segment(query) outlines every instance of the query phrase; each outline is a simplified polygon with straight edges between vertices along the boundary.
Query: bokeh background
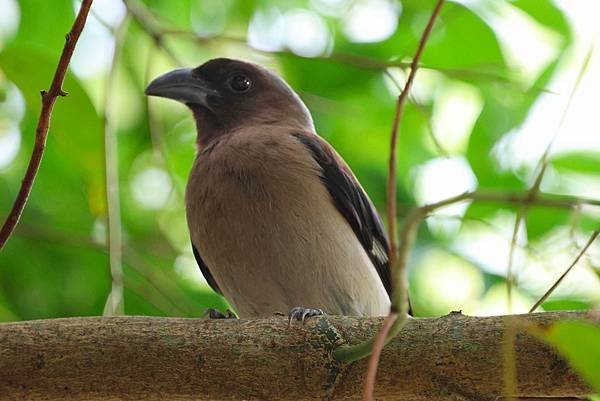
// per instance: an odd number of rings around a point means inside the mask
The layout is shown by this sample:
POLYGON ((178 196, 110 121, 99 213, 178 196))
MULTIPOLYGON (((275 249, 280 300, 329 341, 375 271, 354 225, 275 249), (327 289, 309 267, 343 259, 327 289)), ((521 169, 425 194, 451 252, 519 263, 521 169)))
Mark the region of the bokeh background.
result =
MULTIPOLYGON (((77 47, 64 88, 70 94, 56 103, 44 159, 20 225, 0 255, 0 321, 118 313, 147 315, 200 316, 206 307, 225 308, 227 303, 209 289, 192 256, 183 208, 183 190, 194 155, 195 126, 186 107, 166 100, 144 98, 143 89, 152 77, 176 67, 198 65, 211 58, 223 56, 246 59, 279 71, 298 92, 313 113, 318 132, 334 145, 351 166, 384 217, 386 170, 395 100, 434 2, 422 0, 145 0, 97 0, 77 47)), ((593 46, 600 38, 600 5, 596 1, 498 0, 448 1, 432 31, 400 130, 398 183, 399 224, 412 206, 438 200, 470 190, 525 191, 535 182, 542 156, 551 142, 549 164, 540 186, 542 192, 600 199, 600 56, 593 46)), ((566 268, 600 222, 600 207, 584 206, 572 210, 531 207, 518 231, 512 266, 516 282, 509 301, 506 280, 512 236, 518 207, 492 203, 465 203, 440 210, 422 226, 409 265, 412 303, 417 316, 437 316, 457 309, 473 316, 527 311, 566 268)), ((16 195, 31 152, 40 103, 39 91, 48 87, 79 1, 0 0, 0 217, 5 218, 16 195)), ((594 244, 553 295, 542 306, 543 310, 594 308, 600 305, 600 246, 594 244)))

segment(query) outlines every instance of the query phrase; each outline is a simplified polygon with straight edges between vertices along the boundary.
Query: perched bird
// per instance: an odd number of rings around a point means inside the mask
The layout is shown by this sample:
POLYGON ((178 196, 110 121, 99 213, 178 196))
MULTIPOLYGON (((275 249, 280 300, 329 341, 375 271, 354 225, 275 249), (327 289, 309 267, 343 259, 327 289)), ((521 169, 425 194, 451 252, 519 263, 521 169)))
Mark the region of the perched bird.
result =
POLYGON ((303 321, 305 317, 323 313, 362 316, 379 316, 389 313, 391 284, 387 239, 380 219, 372 203, 348 166, 330 145, 316 133, 311 115, 304 103, 283 79, 263 67, 238 60, 221 58, 211 60, 193 69, 178 69, 156 78, 146 89, 146 94, 180 101, 191 109, 196 120, 198 152, 190 174, 186 190, 186 213, 195 257, 205 278, 215 291, 225 296, 241 317, 267 316, 277 312, 290 312, 290 317, 303 321))

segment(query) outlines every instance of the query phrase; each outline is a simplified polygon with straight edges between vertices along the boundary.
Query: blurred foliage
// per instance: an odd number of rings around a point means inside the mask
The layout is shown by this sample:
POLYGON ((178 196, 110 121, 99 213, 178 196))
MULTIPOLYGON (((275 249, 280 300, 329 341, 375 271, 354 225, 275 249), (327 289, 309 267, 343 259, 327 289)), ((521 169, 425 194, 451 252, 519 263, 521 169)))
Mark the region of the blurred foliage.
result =
POLYGON ((595 391, 600 392, 600 348, 600 328, 596 325, 592 323, 583 321, 565 321, 553 324, 543 336, 544 339, 558 349, 561 354, 568 359, 575 370, 581 374, 595 391), (583 348, 581 344, 587 344, 583 348))
MULTIPOLYGON (((106 118, 114 124, 118 138, 118 159, 123 236, 126 314, 199 316, 206 307, 226 308, 226 302, 210 291, 196 267, 191 252, 183 207, 183 191, 194 154, 195 128, 187 109, 173 102, 145 98, 142 91, 149 79, 173 67, 196 65, 216 56, 245 58, 278 70, 301 95, 314 115, 317 129, 347 160, 381 212, 384 208, 389 135, 398 89, 407 73, 402 67, 413 54, 434 2, 421 0, 390 2, 383 0, 247 0, 127 1, 140 15, 133 19, 118 0, 97 0, 64 86, 69 96, 59 99, 54 110, 46 153, 20 226, 0 255, 0 321, 101 314, 111 283, 107 252, 104 133, 106 118), (392 31, 378 41, 359 41, 349 35, 347 17, 358 4, 382 4, 394 13, 392 31), (313 58, 295 54, 282 25, 291 14, 311 17, 325 32, 323 49, 313 58), (115 56, 115 84, 106 111, 104 105, 115 30, 125 30, 120 52, 115 56), (262 51, 250 46, 245 38, 263 34, 262 51), (146 29, 170 31, 156 42, 146 29)), ((523 123, 567 56, 573 43, 571 28, 561 9, 551 0, 519 0, 500 4, 525 16, 534 25, 552 34, 555 49, 536 72, 526 74, 509 60, 500 37, 488 17, 492 10, 447 2, 423 55, 414 93, 402 121, 399 145, 399 192, 400 218, 421 199, 415 194, 420 170, 434 161, 457 160, 471 168, 479 189, 527 190, 535 166, 508 168, 502 166, 499 145, 523 123), (474 113, 463 136, 453 142, 437 133, 432 120, 449 89, 475 100, 474 113)), ((6 127, 18 127, 20 146, 15 158, 0 167, 0 215, 4 218, 16 194, 31 151, 40 103, 39 91, 48 86, 75 11, 71 0, 18 0, 17 29, 0 37, 0 139, 9 135, 6 127)), ((516 208, 499 204, 474 204, 456 213, 460 220, 424 223, 411 265, 415 312, 426 317, 462 308, 471 313, 498 313, 497 304, 504 305, 504 275, 471 255, 463 244, 481 229, 503 233, 502 245, 495 250, 506 255, 506 225, 516 208), (451 263, 450 275, 442 271, 445 262, 451 263)), ((567 256, 560 268, 568 266, 570 237, 576 242, 598 223, 592 213, 533 207, 527 216, 527 244, 519 244, 529 259, 542 252, 552 259, 557 252, 567 256), (557 235, 568 240, 557 247, 554 240, 557 235)), ((560 182, 574 174, 594 179, 599 173, 599 153, 585 150, 559 154, 552 159, 549 179, 563 192, 560 182)), ((558 274, 558 270, 528 270, 522 273, 530 282, 515 289, 516 305, 530 306, 558 274)), ((600 302, 599 297, 568 291, 548 300, 548 309, 589 307, 600 302)), ((445 180, 451 183, 458 178, 449 173, 445 180)))

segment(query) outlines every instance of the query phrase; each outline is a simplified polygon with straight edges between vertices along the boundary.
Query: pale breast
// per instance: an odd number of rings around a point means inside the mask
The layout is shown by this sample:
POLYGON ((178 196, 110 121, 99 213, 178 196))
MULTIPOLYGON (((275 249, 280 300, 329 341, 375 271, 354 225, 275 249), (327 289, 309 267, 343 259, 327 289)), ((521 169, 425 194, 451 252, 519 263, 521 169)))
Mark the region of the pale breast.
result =
POLYGON ((199 154, 192 170, 186 193, 187 215, 192 240, 225 296, 236 308, 241 316, 271 315, 275 312, 286 312, 294 306, 317 307, 331 314, 362 315, 383 315, 388 312, 389 300, 375 269, 347 222, 335 208, 329 194, 320 179, 320 168, 305 147, 292 135, 263 131, 239 132, 210 146, 199 154))

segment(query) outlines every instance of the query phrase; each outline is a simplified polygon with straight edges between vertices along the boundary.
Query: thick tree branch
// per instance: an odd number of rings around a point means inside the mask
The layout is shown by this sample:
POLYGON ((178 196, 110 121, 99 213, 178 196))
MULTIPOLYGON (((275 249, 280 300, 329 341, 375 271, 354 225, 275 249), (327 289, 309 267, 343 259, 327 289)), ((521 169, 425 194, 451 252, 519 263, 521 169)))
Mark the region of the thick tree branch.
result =
MULTIPOLYGON (((381 325, 381 318, 330 317, 310 320, 305 326, 299 325, 289 328, 284 317, 253 320, 209 320, 137 317, 97 317, 47 320, 0 324, 0 398, 52 400, 75 399, 207 399, 266 399, 273 400, 358 399, 361 395, 367 360, 349 364, 337 363, 331 357, 331 350, 346 341, 356 342, 374 336, 381 325)), ((600 320, 589 312, 557 312, 507 317, 469 317, 454 313, 438 319, 411 319, 399 335, 382 351, 375 396, 380 400, 493 400, 503 395, 503 368, 502 343, 509 320, 515 323, 516 397, 574 397, 586 395, 590 391, 583 382, 552 349, 529 334, 528 327, 542 328, 560 319, 584 318, 600 320)))
POLYGON ((66 36, 66 41, 53 79, 49 91, 41 91, 42 99, 42 106, 37 126, 33 152, 20 189, 11 209, 0 231, 0 251, 12 233, 18 222, 22 213, 32 188, 34 180, 39 168, 45 147, 50 121, 52 110, 58 96, 67 96, 62 87, 68 67, 77 42, 85 24, 92 2, 92 0, 83 0, 79 11, 71 30, 66 36))

